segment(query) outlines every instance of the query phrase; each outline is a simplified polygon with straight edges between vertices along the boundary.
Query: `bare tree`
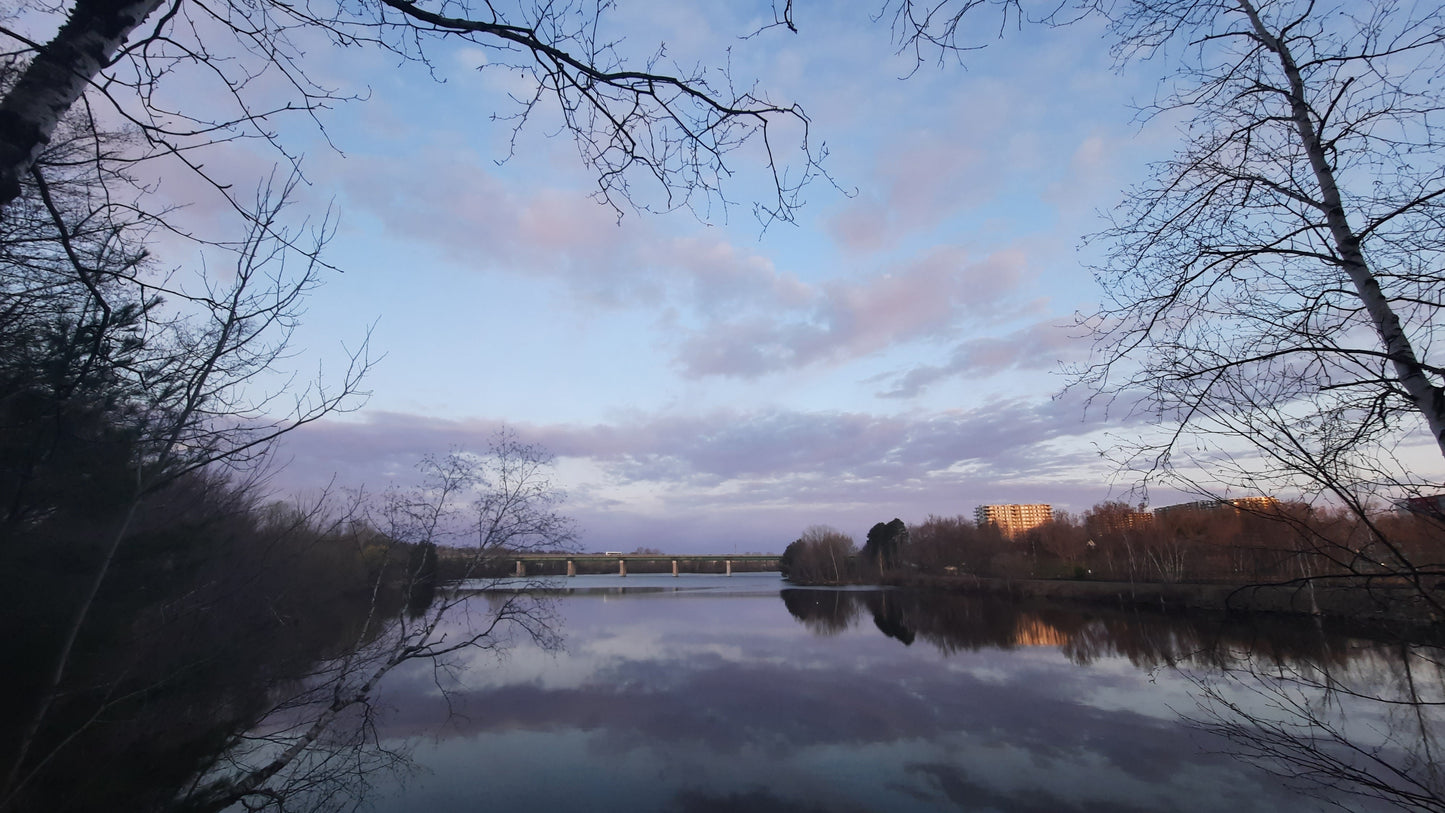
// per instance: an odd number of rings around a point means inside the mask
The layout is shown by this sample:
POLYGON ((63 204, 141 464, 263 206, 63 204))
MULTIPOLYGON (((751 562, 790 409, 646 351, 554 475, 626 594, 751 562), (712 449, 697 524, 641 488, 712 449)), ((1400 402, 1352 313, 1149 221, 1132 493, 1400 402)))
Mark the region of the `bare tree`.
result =
POLYGON ((845 533, 826 525, 816 525, 807 527, 802 535, 785 549, 780 564, 784 576, 795 583, 819 583, 842 584, 853 578, 856 570, 857 547, 853 539, 845 533))
POLYGON ((1313 431, 1327 454, 1377 447, 1420 419, 1445 453, 1445 392, 1427 354, 1435 343, 1445 279, 1439 272, 1445 168, 1436 120, 1445 104, 1437 81, 1445 70, 1445 19, 1439 9, 1383 3, 1347 10, 1284 1, 1257 7, 1249 0, 1228 3, 1138 3, 1115 24, 1122 56, 1149 55, 1178 39, 1193 38, 1178 89, 1148 113, 1181 111, 1189 116, 1190 140, 1177 157, 1155 168, 1155 180, 1132 192, 1103 238, 1114 250, 1099 275, 1110 304, 1099 314, 1101 357, 1084 378, 1111 391, 1145 391, 1161 416, 1189 425, 1231 420, 1262 407, 1277 407, 1300 436, 1313 431))
POLYGON ((82 102, 106 108, 139 132, 147 147, 138 156, 168 154, 209 179, 196 147, 245 137, 267 141, 299 167, 299 157, 288 151, 278 134, 285 114, 301 114, 320 126, 324 109, 355 96, 318 83, 307 70, 308 49, 316 44, 372 47, 431 69, 433 51, 446 42, 469 43, 487 50, 489 70, 514 70, 529 89, 517 97, 514 111, 492 111, 514 123, 513 140, 538 106, 551 106, 576 138, 582 161, 598 176, 597 198, 617 209, 625 202, 643 208, 706 207, 727 201, 721 184, 733 173, 727 155, 750 139, 759 141, 776 195, 758 207, 763 218, 791 220, 800 187, 816 174, 821 153, 808 144, 808 118, 797 105, 773 102, 750 85, 737 86, 725 68, 710 71, 670 65, 663 48, 636 65, 624 61, 620 42, 605 35, 607 3, 491 3, 394 0, 299 5, 281 2, 201 4, 179 0, 78 0, 59 9, 54 37, 42 45, 13 30, 0 29, 25 67, 0 104, 0 207, 19 196, 20 183, 68 110, 82 102), (178 109, 167 101, 167 90, 178 81, 204 82, 214 89, 205 111, 178 109))
MULTIPOLYGON (((241 801, 250 809, 326 809, 355 806, 367 784, 366 774, 379 766, 404 767, 404 755, 376 741, 374 695, 382 679, 402 665, 422 660, 438 671, 457 668, 448 657, 463 651, 503 651, 518 634, 546 648, 560 646, 558 623, 546 598, 522 589, 481 593, 488 584, 462 578, 439 586, 434 601, 409 616, 385 613, 377 599, 385 582, 400 578, 406 590, 425 575, 409 564, 403 573, 378 571, 370 615, 351 651, 323 665, 293 693, 235 736, 227 749, 186 795, 186 809, 221 810, 241 801)), ((572 523, 554 510, 561 497, 550 479, 551 457, 540 448, 520 442, 512 432, 503 431, 484 454, 457 452, 423 459, 419 486, 387 491, 367 509, 364 526, 374 528, 386 545, 441 546, 462 562, 462 575, 474 574, 495 557, 520 551, 566 549, 573 541, 572 523)))
POLYGON ((70 668, 74 647, 146 498, 183 476, 204 470, 255 471, 276 439, 306 424, 358 403, 360 382, 369 365, 364 342, 349 358, 348 366, 336 380, 319 379, 308 385, 284 378, 281 388, 269 387, 265 377, 284 373, 290 338, 306 294, 316 286, 320 252, 330 232, 324 224, 312 233, 312 247, 296 256, 299 241, 283 224, 282 215, 293 180, 279 189, 263 188, 258 196, 255 221, 246 238, 228 252, 234 264, 221 278, 203 275, 191 287, 131 274, 134 265, 95 265, 97 258, 80 253, 67 237, 71 229, 39 173, 34 174, 40 193, 65 248, 63 268, 83 285, 86 307, 102 314, 89 322, 95 340, 87 358, 93 361, 125 331, 135 337, 121 364, 110 364, 110 372, 122 380, 109 384, 113 414, 106 417, 125 438, 116 483, 96 483, 93 466, 72 475, 118 492, 111 510, 95 518, 94 534, 103 541, 90 578, 79 598, 48 672, 47 687, 19 741, 0 801, 24 782, 28 753, 70 668), (125 274, 125 290, 147 305, 130 319, 117 320, 107 298, 112 292, 97 280, 125 274))
MULTIPOLYGON (((1371 525, 1388 498, 1431 493, 1443 486, 1401 455, 1426 431, 1435 450, 1445 456, 1445 367, 1437 358, 1445 301, 1445 153, 1445 12, 1433 3, 1281 0, 1084 0, 1034 9, 1016 0, 946 0, 932 4, 898 0, 886 6, 900 44, 920 58, 961 54, 1012 24, 1064 24, 1089 16, 1105 18, 1121 70, 1166 60, 1173 72, 1141 116, 1181 121, 1182 146, 1173 158, 1153 166, 1151 179, 1130 190, 1106 230, 1090 239, 1109 253, 1096 272, 1106 299, 1101 309, 1081 321, 1096 335, 1096 356, 1076 379, 1130 409, 1150 411, 1164 428, 1158 440, 1124 443, 1122 465, 1207 494, 1296 492, 1348 506, 1371 525)), ((1419 575, 1415 562, 1400 568, 1419 575)))
MULTIPOLYGON (((1265 582, 1310 587, 1318 582, 1350 584, 1369 592, 1379 608, 1394 616, 1411 614, 1399 604, 1413 605, 1423 617, 1445 618, 1445 598, 1436 587, 1445 575, 1445 552, 1437 545, 1419 545, 1412 540, 1420 532, 1439 538, 1445 526, 1437 516, 1401 514, 1387 499, 1439 488, 1426 478, 1413 476, 1398 454, 1399 437, 1389 437, 1390 426, 1354 426, 1335 413, 1302 417, 1304 398, 1274 401, 1266 397, 1274 381, 1232 382, 1215 390, 1216 401, 1208 415, 1197 417, 1192 437, 1213 440, 1216 450, 1189 468, 1204 469, 1206 477, 1258 494, 1291 487, 1322 503, 1317 513, 1304 504, 1237 510, 1241 543, 1280 561, 1265 582), (1239 439, 1247 439, 1252 453, 1239 453, 1239 439), (1383 435, 1371 443, 1361 438, 1366 431, 1383 435)), ((1198 480, 1186 467, 1171 467, 1164 472, 1176 482, 1202 493, 1210 493, 1211 484, 1198 480)))

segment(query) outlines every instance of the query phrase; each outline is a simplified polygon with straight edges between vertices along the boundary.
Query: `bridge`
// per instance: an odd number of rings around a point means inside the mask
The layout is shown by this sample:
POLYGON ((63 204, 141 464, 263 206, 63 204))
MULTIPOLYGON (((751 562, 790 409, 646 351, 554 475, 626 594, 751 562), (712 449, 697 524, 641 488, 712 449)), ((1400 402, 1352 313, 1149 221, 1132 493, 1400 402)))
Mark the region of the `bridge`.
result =
POLYGON ((515 576, 526 577, 528 563, 537 565, 565 562, 567 577, 577 576, 576 567, 578 563, 617 562, 618 576, 627 576, 627 562, 670 562, 672 575, 679 576, 681 564, 691 565, 690 572, 697 572, 699 565, 722 562, 727 576, 732 574, 734 562, 756 564, 761 571, 775 571, 779 569, 780 554, 723 554, 689 555, 626 553, 611 553, 597 554, 537 553, 533 554, 515 554, 504 557, 515 562, 515 576))

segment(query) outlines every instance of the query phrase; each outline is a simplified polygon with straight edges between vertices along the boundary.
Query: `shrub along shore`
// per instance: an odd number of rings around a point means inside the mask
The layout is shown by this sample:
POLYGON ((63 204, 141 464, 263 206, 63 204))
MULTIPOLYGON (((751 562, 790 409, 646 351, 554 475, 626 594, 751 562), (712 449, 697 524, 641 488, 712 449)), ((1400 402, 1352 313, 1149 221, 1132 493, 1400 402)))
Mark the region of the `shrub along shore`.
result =
POLYGON ((1315 582, 1247 585, 1214 583, 1180 583, 984 578, 963 575, 905 574, 891 575, 882 581, 891 585, 952 592, 1003 596, 1012 598, 1060 600, 1160 610, 1168 612, 1201 611, 1248 614, 1262 613, 1306 615, 1370 624, 1435 626, 1443 622, 1413 586, 1379 580, 1332 583, 1315 582))

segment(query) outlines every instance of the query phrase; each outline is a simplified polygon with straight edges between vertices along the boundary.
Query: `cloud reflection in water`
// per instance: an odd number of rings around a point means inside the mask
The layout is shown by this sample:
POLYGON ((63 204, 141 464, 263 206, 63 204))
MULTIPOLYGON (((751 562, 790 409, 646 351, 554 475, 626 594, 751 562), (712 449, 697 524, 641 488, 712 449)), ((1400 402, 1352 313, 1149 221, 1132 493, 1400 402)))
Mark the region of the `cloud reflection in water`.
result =
MULTIPOLYGON (((604 810, 958 810, 1084 811, 1107 810, 1265 811, 1325 809, 1257 769, 1220 752, 1226 746, 1176 714, 1194 710, 1194 686, 1183 674, 1156 667, 1175 659, 1205 670, 1214 658, 1200 640, 1216 632, 1179 621, 1049 609, 1025 611, 1007 604, 960 598, 929 603, 903 591, 740 593, 688 591, 623 595, 576 594, 560 599, 568 651, 559 655, 520 651, 499 664, 479 663, 446 686, 452 714, 448 717, 430 672, 412 674, 389 685, 387 699, 397 710, 380 731, 384 737, 432 736, 415 753, 428 775, 378 801, 378 810, 571 809, 604 810)), ((1237 631, 1233 651, 1267 641, 1277 655, 1318 656, 1328 642, 1285 628, 1272 637, 1237 631)))

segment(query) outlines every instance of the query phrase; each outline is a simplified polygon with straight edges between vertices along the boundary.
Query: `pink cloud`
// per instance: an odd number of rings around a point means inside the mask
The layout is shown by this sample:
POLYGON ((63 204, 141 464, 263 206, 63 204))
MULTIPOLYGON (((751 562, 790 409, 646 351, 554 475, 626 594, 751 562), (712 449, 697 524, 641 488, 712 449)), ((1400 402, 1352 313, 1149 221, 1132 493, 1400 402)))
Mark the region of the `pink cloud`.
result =
POLYGON ((864 190, 829 220, 826 227, 830 236, 845 249, 856 251, 874 251, 896 244, 903 236, 932 229, 959 210, 977 205, 989 196, 994 185, 982 152, 959 142, 956 137, 933 131, 915 131, 889 147, 869 173, 870 180, 864 190))
MULTIPOLYGON (((968 513, 977 502, 1024 499, 1060 503, 1083 498, 1082 507, 1105 497, 1093 451, 1060 452, 1060 443, 1126 422, 1086 408, 1083 397, 1073 394, 1046 400, 1013 399, 920 417, 885 416, 854 412, 739 411, 719 409, 702 415, 634 415, 610 425, 512 425, 523 441, 540 444, 565 460, 585 461, 603 480, 559 483, 574 496, 565 511, 580 520, 591 539, 679 525, 676 517, 686 517, 694 541, 739 530, 739 521, 768 517, 762 525, 785 537, 814 522, 842 524, 902 516, 911 521, 933 513, 968 513), (652 495, 650 508, 633 507, 623 495, 640 488, 652 495)), ((413 463, 425 453, 443 453, 456 446, 480 451, 502 422, 485 419, 456 421, 393 413, 367 413, 359 420, 317 423, 287 437, 281 458, 291 462, 273 482, 279 489, 321 486, 339 472, 346 486, 365 482, 373 491, 391 481, 409 482, 413 463)))
MULTIPOLYGON (((1121 420, 1086 410, 1085 397, 1077 393, 1049 399, 995 401, 972 409, 947 411, 927 416, 887 416, 856 412, 802 412, 783 410, 716 410, 703 414, 638 414, 612 424, 511 424, 523 441, 539 443, 561 458, 587 459, 607 470, 617 482, 691 482, 698 485, 753 481, 764 485, 788 478, 869 479, 901 483, 970 462, 1009 472, 1062 465, 1029 451, 1054 439, 1083 435, 1121 420)), ((504 422, 489 419, 451 420, 398 413, 372 412, 357 420, 319 422, 287 437, 284 451, 294 461, 286 482, 326 482, 333 472, 384 479, 405 473, 419 456, 459 447, 479 451, 504 422)))
POLYGON ((463 152, 434 151, 426 154, 421 167, 372 162, 364 172, 348 172, 342 180, 351 204, 368 211, 399 236, 423 241, 481 272, 550 276, 587 301, 614 307, 647 307, 666 326, 684 325, 674 358, 685 374, 753 377, 771 372, 862 357, 899 343, 957 332, 962 320, 994 319, 1025 278, 1025 259, 1020 252, 1003 251, 979 260, 954 247, 942 246, 870 279, 809 285, 767 258, 708 233, 677 236, 658 233, 656 222, 633 217, 619 224, 609 211, 569 191, 543 188, 523 193, 511 192, 463 152))
POLYGON ((785 370, 864 357, 902 342, 951 335, 965 324, 987 323, 1019 308, 1010 301, 1026 277, 1024 256, 1018 252, 1000 252, 977 262, 955 247, 941 247, 891 273, 854 283, 836 282, 818 288, 805 307, 779 307, 762 314, 754 313, 713 321, 694 331, 681 345, 676 359, 685 373, 692 376, 721 375, 749 378, 785 370))
MULTIPOLYGON (((580 521, 584 544, 619 550, 665 540, 668 550, 706 549, 720 542, 756 550, 773 533, 785 543, 803 527, 820 522, 866 530, 872 523, 898 516, 914 522, 930 513, 969 513, 978 502, 1036 500, 1083 508, 1104 497, 1108 474, 1085 440, 1102 429, 1123 429, 1144 419, 1124 408, 1110 413, 1087 408, 1081 394, 1072 393, 1050 400, 1002 399, 969 409, 906 416, 779 410, 714 410, 699 414, 632 414, 605 424, 512 424, 522 440, 543 445, 562 459, 562 471, 584 473, 560 484, 571 496, 563 511, 580 521)), ((286 438, 281 459, 289 462, 273 483, 280 490, 320 487, 339 473, 341 486, 366 483, 373 492, 392 482, 410 483, 417 458, 457 447, 479 451, 503 422, 490 419, 449 420, 406 414, 376 412, 310 426, 286 438)))
POLYGON ((805 304, 813 290, 794 276, 779 271, 770 259, 759 254, 744 252, 729 242, 705 236, 682 236, 660 242, 652 257, 658 265, 687 270, 686 282, 692 302, 702 313, 711 314, 748 303, 762 303, 793 307, 805 304))
POLYGON ((474 154, 466 149, 428 151, 409 164, 368 156, 354 156, 332 169, 347 197, 348 209, 370 214, 397 237, 430 245, 463 266, 480 272, 552 277, 587 302, 612 307, 656 307, 665 301, 704 312, 750 303, 799 302, 808 288, 795 277, 776 268, 767 257, 740 248, 713 234, 675 236, 659 232, 656 220, 634 216, 622 220, 578 190, 542 186, 521 192, 476 162, 474 154))
POLYGON ((892 388, 881 394, 887 397, 913 397, 938 381, 953 377, 981 378, 1012 369, 1042 370, 1057 369, 1061 364, 1080 361, 1087 357, 1091 346, 1090 340, 1081 327, 1050 320, 1034 323, 1005 335, 972 338, 957 344, 948 363, 936 366, 925 365, 916 367, 897 377, 892 388))

